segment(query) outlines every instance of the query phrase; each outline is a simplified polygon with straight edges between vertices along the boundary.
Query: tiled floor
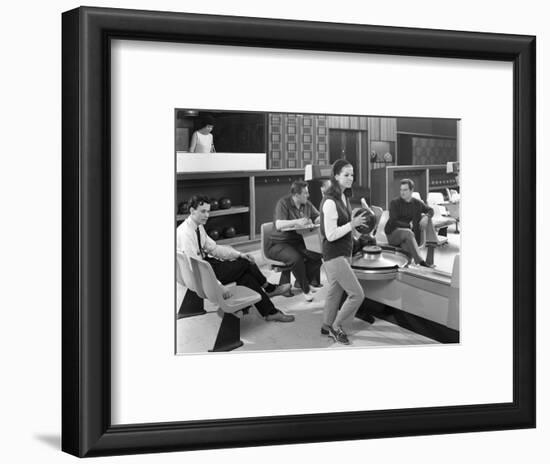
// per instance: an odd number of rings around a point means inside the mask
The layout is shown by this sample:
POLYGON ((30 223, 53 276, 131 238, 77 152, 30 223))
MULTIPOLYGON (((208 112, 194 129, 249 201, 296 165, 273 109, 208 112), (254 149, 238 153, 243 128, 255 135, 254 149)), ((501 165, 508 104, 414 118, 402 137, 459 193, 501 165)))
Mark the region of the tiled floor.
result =
MULTIPOLYGON (((316 349, 337 349, 348 348, 336 344, 328 337, 320 334, 320 329, 326 288, 320 288, 312 302, 306 302, 301 292, 294 291, 295 295, 290 298, 280 296, 273 298, 275 306, 287 313, 295 315, 296 319, 293 323, 265 322, 254 308, 241 319, 241 339, 245 344, 235 351, 316 349)), ((377 318, 373 325, 358 319, 354 319, 348 328, 348 334, 353 347, 389 346, 406 345, 432 344, 437 342, 377 318)), ((216 311, 216 307, 206 301, 205 308, 208 314, 177 320, 177 354, 194 353, 203 353, 212 348, 221 320, 216 311)), ((437 249, 434 260, 438 269, 451 273, 454 256, 459 252, 460 234, 448 233, 449 244, 437 249)), ((278 282, 279 274, 272 272, 261 261, 259 251, 254 253, 257 262, 270 282, 278 282)))

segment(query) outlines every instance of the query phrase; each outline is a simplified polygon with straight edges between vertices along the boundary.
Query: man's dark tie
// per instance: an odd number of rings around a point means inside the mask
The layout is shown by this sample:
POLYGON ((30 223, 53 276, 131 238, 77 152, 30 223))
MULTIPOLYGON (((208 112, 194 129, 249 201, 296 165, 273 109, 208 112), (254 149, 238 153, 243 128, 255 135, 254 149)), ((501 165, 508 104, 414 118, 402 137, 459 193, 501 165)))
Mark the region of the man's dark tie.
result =
POLYGON ((204 259, 204 255, 201 244, 201 241, 199 227, 197 227, 196 232, 197 236, 197 240, 201 257, 203 259, 204 259))

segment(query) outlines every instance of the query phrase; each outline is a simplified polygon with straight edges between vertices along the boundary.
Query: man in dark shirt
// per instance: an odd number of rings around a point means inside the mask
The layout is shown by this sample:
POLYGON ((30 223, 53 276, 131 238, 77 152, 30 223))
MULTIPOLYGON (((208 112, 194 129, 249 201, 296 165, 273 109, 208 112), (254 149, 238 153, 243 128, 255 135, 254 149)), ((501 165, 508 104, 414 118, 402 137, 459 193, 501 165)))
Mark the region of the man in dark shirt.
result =
POLYGON ((274 220, 274 228, 267 251, 267 257, 292 265, 292 271, 296 279, 296 286, 301 288, 307 301, 313 301, 312 290, 320 286, 320 268, 322 264, 322 258, 320 254, 307 250, 302 236, 294 230, 281 230, 293 227, 303 227, 309 224, 318 223, 320 216, 319 212, 308 199, 309 197, 308 184, 304 181, 296 181, 292 184, 290 194, 280 199, 275 207, 274 220))
POLYGON ((429 267, 425 260, 420 256, 419 245, 421 234, 424 230, 426 234, 426 245, 437 244, 437 236, 431 220, 434 214, 433 209, 420 200, 413 197, 414 183, 411 179, 402 179, 400 182, 400 198, 395 199, 390 202, 389 217, 384 230, 390 245, 400 247, 410 253, 416 263, 425 266, 429 267))

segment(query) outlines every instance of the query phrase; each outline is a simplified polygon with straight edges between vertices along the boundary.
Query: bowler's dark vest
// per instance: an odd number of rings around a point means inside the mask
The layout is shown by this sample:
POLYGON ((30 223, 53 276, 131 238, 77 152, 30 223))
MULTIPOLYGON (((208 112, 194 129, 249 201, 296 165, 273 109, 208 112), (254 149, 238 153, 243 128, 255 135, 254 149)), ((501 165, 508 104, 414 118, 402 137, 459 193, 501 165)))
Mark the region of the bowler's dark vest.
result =
POLYGON ((339 256, 351 257, 353 248, 353 241, 351 232, 348 233, 336 240, 331 242, 327 240, 324 227, 325 223, 323 209, 324 203, 328 198, 334 201, 336 205, 338 215, 337 224, 338 227, 342 226, 351 221, 351 206, 348 199, 346 197, 346 204, 343 203, 341 198, 337 198, 326 194, 320 206, 321 217, 320 220, 320 228, 322 240, 322 254, 325 261, 335 258, 339 256))

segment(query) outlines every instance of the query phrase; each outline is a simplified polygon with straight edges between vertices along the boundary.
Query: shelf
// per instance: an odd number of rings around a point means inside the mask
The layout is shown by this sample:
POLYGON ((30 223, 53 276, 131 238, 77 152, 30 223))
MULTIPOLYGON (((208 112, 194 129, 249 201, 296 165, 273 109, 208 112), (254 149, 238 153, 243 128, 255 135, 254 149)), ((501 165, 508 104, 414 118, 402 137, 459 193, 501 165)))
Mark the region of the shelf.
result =
MULTIPOLYGON (((247 206, 236 206, 226 209, 220 209, 210 212, 209 217, 211 218, 213 217, 229 215, 246 213, 250 211, 250 208, 247 206)), ((188 216, 188 214, 178 214, 176 220, 181 221, 185 220, 188 216)))
POLYGON ((455 182, 453 183, 435 184, 430 183, 429 188, 432 189, 438 189, 453 188, 457 188, 458 186, 459 185, 455 182))

